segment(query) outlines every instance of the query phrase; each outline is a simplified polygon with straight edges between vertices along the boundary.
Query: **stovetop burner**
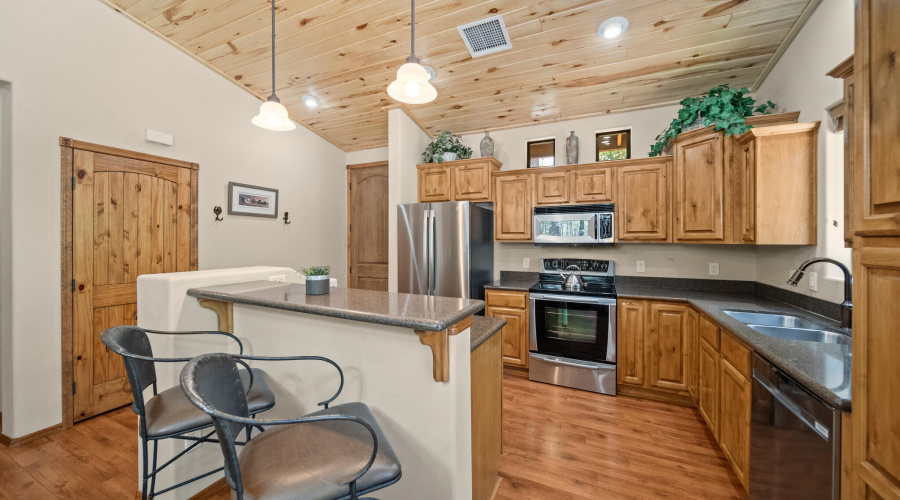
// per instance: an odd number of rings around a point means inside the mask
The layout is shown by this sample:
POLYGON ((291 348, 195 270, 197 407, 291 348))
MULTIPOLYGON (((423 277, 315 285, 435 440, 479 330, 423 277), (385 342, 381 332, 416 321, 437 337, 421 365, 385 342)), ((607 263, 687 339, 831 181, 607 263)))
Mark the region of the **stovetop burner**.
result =
POLYGON ((579 291, 568 290, 564 289, 562 278, 557 275, 542 274, 539 282, 531 287, 529 291, 533 293, 551 293, 580 296, 615 297, 616 293, 614 285, 610 282, 596 282, 589 276, 582 276, 585 281, 585 286, 579 291))
POLYGON ((541 264, 542 272, 539 277, 539 282, 530 288, 530 292, 539 293, 561 294, 579 296, 610 297, 616 297, 616 292, 614 284, 614 263, 610 261, 605 261, 581 259, 542 259, 541 264), (560 273, 566 273, 565 268, 574 264, 584 270, 580 273, 585 285, 580 291, 566 290, 563 286, 565 279, 560 273))

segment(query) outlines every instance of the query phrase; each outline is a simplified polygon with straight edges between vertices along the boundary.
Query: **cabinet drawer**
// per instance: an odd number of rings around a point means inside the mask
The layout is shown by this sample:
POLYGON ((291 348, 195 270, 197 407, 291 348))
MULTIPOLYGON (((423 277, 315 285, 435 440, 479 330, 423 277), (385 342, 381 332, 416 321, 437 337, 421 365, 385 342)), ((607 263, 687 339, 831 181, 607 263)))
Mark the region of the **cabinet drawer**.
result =
POLYGON ((717 326, 704 316, 700 316, 698 329, 700 338, 704 339, 712 347, 717 350, 719 349, 719 330, 717 326))
POLYGON ((721 344, 720 351, 723 357, 727 358, 736 369, 745 377, 750 378, 752 374, 750 360, 750 350, 746 348, 742 345, 728 333, 721 334, 721 344))
POLYGON ((528 292, 499 291, 495 290, 486 290, 486 302, 489 307, 504 307, 520 309, 526 309, 528 304, 528 292))

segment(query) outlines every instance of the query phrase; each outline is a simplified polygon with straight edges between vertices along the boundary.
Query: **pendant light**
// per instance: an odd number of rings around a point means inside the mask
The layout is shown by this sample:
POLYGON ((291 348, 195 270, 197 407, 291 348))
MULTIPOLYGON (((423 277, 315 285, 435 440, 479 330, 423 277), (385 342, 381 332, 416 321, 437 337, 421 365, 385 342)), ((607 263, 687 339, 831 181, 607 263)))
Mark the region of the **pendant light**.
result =
POLYGON ((429 102, 435 99, 437 95, 436 89, 429 82, 429 72, 421 65, 419 60, 414 53, 415 25, 415 0, 411 0, 411 54, 397 71, 397 79, 389 85, 387 91, 390 97, 400 102, 412 104, 421 104, 429 102))
POLYGON ((281 104, 279 99, 275 93, 275 0, 271 0, 272 24, 272 93, 264 103, 260 107, 259 114, 252 118, 252 123, 257 126, 268 130, 279 131, 287 131, 294 130, 296 126, 289 116, 286 108, 281 104))

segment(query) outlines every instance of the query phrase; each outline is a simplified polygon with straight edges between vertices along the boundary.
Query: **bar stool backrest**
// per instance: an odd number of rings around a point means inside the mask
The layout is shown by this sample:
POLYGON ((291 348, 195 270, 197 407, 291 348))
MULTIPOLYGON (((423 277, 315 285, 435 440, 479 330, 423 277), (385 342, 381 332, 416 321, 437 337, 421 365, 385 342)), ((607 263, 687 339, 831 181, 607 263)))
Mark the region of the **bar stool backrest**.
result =
POLYGON ((134 399, 133 408, 135 413, 144 417, 144 405, 143 392, 147 387, 154 386, 154 395, 156 391, 155 386, 157 379, 154 362, 137 358, 135 356, 152 358, 153 354, 149 338, 144 330, 136 326, 118 326, 105 330, 101 335, 101 341, 109 348, 123 357, 123 361, 134 399))

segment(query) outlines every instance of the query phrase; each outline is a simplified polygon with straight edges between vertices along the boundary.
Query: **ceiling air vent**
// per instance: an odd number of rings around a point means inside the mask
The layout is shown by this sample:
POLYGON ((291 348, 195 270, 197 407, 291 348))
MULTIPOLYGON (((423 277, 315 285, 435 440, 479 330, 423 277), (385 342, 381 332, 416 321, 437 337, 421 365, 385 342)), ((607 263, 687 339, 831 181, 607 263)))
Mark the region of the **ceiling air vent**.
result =
POLYGON ((512 47, 506 28, 501 15, 497 15, 458 27, 458 29, 467 48, 473 58, 511 49, 512 47))

